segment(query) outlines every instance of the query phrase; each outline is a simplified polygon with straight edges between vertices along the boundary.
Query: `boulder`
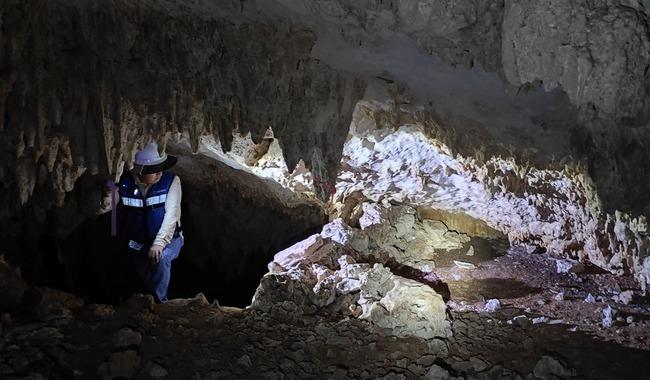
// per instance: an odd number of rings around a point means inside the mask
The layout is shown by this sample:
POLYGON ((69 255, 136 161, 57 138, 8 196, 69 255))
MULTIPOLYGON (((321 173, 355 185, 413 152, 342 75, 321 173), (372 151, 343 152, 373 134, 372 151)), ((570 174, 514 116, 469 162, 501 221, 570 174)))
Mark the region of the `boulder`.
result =
POLYGON ((361 289, 361 298, 359 302, 363 309, 363 313, 360 318, 368 320, 380 327, 391 329, 393 334, 400 336, 416 336, 424 339, 447 338, 452 336, 451 325, 446 314, 446 305, 442 297, 429 287, 421 283, 394 275, 377 263, 373 268, 363 279, 361 289))
POLYGON ((17 311, 21 303, 23 295, 28 288, 27 284, 23 281, 17 268, 12 267, 10 263, 6 261, 4 256, 0 254, 0 312, 9 311, 17 311))
MULTIPOLYGON (((393 273, 389 268, 379 263, 370 264, 356 261, 364 258, 349 247, 331 240, 337 240, 349 243, 348 234, 349 228, 340 221, 336 221, 323 228, 324 233, 312 236, 276 254, 273 261, 269 266, 270 270, 262 279, 254 297, 251 307, 266 312, 274 310, 294 310, 300 313, 310 314, 327 306, 332 314, 340 313, 368 320, 378 327, 390 329, 395 336, 414 336, 428 340, 451 337, 451 325, 446 313, 446 306, 442 296, 435 291, 427 284, 402 277, 393 273)), ((405 219, 414 216, 414 212, 399 214, 405 219)), ((371 226, 368 231, 381 226, 371 226)))
POLYGON ((142 335, 139 331, 135 331, 128 327, 124 327, 112 335, 111 340, 112 344, 115 349, 119 349, 132 346, 139 346, 142 340, 142 335))
POLYGON ((424 379, 429 380, 446 380, 451 378, 449 372, 445 369, 435 364, 433 364, 428 371, 425 376, 424 379))
POLYGON ((538 378, 543 380, 547 380, 564 379, 571 378, 575 375, 574 371, 569 368, 561 361, 551 356, 543 355, 536 364, 533 370, 534 375, 538 378))
POLYGON ((149 377, 153 379, 158 379, 166 377, 168 373, 167 369, 155 362, 151 361, 149 361, 145 366, 145 370, 149 377))
POLYGON ((107 380, 119 378, 131 378, 136 372, 140 364, 141 360, 136 351, 132 350, 127 350, 129 351, 116 352, 110 355, 107 361, 101 364, 97 372, 98 375, 103 379, 107 380))

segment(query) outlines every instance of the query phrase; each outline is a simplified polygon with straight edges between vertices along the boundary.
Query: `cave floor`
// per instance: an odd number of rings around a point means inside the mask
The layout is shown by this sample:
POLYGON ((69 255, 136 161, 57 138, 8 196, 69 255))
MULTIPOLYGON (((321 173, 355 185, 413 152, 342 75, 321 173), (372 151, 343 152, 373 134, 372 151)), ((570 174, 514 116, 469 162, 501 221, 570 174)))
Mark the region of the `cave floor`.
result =
POLYGON ((447 343, 447 350, 433 352, 427 342, 414 337, 396 337, 361 320, 318 315, 306 316, 278 308, 269 313, 210 304, 204 297, 173 301, 164 305, 154 305, 150 297, 135 295, 120 306, 85 304, 72 295, 49 289, 40 289, 40 299, 29 313, 3 314, 0 341, 0 378, 171 378, 175 379, 260 378, 461 378, 504 379, 531 378, 635 378, 650 371, 650 311, 644 299, 634 299, 628 304, 614 302, 609 291, 617 286, 620 291, 634 285, 626 279, 587 269, 578 274, 556 273, 554 260, 543 254, 528 254, 519 249, 509 249, 505 255, 483 255, 478 251, 475 257, 454 257, 474 264, 473 268, 456 264, 438 267, 435 272, 449 285, 451 296, 448 305, 455 335, 447 343), (604 328, 602 311, 608 304, 614 311, 613 326, 604 328), (500 299, 500 307, 491 312, 484 311, 486 301, 493 298, 500 299), (590 293, 595 302, 584 301, 590 293))
POLYGON ((567 260, 553 258, 544 253, 529 253, 522 247, 513 247, 500 251, 486 248, 487 253, 478 250, 474 256, 463 256, 463 251, 452 253, 452 259, 472 264, 473 268, 452 264, 436 268, 436 274, 449 286, 451 295, 447 306, 453 311, 460 313, 472 312, 485 314, 487 301, 498 298, 500 306, 497 313, 492 313, 494 323, 519 325, 536 329, 542 326, 559 326, 569 334, 580 332, 590 335, 599 340, 615 342, 626 347, 650 351, 650 305, 648 297, 639 296, 641 290, 632 276, 617 276, 593 266, 577 264, 567 273, 558 273, 558 266, 567 260), (611 326, 603 326, 605 314, 607 307, 611 308, 611 326))
MULTIPOLYGON (((485 371, 496 363, 523 375, 532 369, 537 378, 595 378, 612 379, 645 377, 650 370, 650 310, 647 297, 631 296, 640 291, 632 276, 617 276, 593 266, 576 264, 567 273, 557 269, 567 260, 553 258, 543 253, 529 253, 522 247, 504 248, 497 243, 496 248, 485 243, 471 256, 467 256, 464 249, 449 253, 446 264, 436 268, 436 273, 450 288, 450 300, 447 304, 453 317, 454 336, 450 343, 450 357, 460 361, 468 359, 476 365, 467 369, 485 371), (611 323, 604 320, 604 310, 611 307, 611 323), (550 363, 558 369, 545 374, 542 368, 550 363), (489 300, 499 300, 499 306, 490 310, 489 300)), ((489 378, 499 378, 500 370, 489 378)))

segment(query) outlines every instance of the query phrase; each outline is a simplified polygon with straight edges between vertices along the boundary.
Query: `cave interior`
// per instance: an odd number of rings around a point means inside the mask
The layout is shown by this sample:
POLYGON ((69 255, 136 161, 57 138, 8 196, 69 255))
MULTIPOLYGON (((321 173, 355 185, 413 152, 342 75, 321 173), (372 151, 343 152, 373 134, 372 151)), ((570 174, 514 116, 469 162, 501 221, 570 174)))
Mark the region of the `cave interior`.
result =
POLYGON ((195 0, 3 0, 0 4, 0 182, 0 252, 0 379, 130 378, 263 379, 640 379, 650 372, 650 240, 646 218, 650 217, 650 4, 649 0, 517 1, 195 0), (136 270, 126 236, 125 206, 110 205, 110 185, 137 171, 136 153, 151 142, 179 160, 169 171, 182 181, 181 221, 184 246, 172 265, 168 302, 155 302, 136 270))

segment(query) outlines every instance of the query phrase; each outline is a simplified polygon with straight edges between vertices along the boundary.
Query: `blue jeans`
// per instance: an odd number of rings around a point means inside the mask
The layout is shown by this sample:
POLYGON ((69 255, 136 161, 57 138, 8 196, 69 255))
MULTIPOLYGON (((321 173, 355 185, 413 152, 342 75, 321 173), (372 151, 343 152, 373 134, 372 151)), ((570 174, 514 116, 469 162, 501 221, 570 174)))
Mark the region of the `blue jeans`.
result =
POLYGON ((162 303, 167 302, 167 293, 171 275, 171 261, 177 258, 184 243, 183 237, 177 237, 172 239, 170 243, 163 249, 161 259, 158 264, 153 264, 149 259, 147 254, 148 250, 135 254, 135 260, 136 270, 144 282, 148 292, 154 296, 157 302, 162 303))

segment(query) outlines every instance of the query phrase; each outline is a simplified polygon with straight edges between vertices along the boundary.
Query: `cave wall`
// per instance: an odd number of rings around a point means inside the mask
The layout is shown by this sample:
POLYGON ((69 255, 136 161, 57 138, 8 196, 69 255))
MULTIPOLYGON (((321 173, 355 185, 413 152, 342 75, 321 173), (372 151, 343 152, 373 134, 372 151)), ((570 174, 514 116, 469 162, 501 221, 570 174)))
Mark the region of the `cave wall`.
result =
POLYGON ((408 106, 412 113, 439 124, 444 136, 456 135, 446 141, 452 149, 467 155, 473 149, 488 155, 517 156, 521 162, 529 161, 537 165, 556 160, 587 166, 605 208, 610 213, 619 210, 646 215, 650 214, 650 182, 642 180, 650 170, 650 161, 643 152, 650 140, 650 32, 647 13, 642 2, 635 0, 570 1, 566 0, 530 1, 433 0, 380 2, 343 0, 327 1, 305 1, 284 0, 276 2, 249 1, 244 8, 265 7, 270 12, 279 3, 285 6, 283 12, 309 26, 318 36, 312 55, 334 67, 388 80, 389 96, 365 95, 364 100, 394 103, 393 118, 399 119, 399 109, 408 106), (483 148, 492 144, 502 149, 483 148))
POLYGON ((650 142, 650 35, 647 15, 639 1, 553 1, 507 1, 503 24, 504 36, 502 53, 504 74, 510 83, 517 86, 535 82, 545 89, 562 88, 578 108, 582 129, 574 135, 577 155, 588 156, 590 174, 595 182, 606 209, 611 212, 617 209, 650 215, 647 174, 650 170, 650 161, 643 152, 650 142))
POLYGON ((568 1, 551 0, 547 1, 507 1, 503 23, 504 37, 502 46, 503 68, 508 81, 516 86, 537 81, 547 90, 561 86, 568 94, 573 103, 581 107, 589 105, 602 117, 610 117, 629 126, 637 126, 647 121, 650 101, 646 95, 649 78, 647 74, 650 56, 647 19, 642 5, 635 1, 568 1))
POLYGON ((354 215, 361 210, 364 214, 376 204, 388 209, 400 204, 434 208, 439 216, 455 212, 466 216, 457 230, 473 230, 471 217, 485 222, 487 227, 502 233, 512 245, 525 245, 529 253, 544 251, 553 257, 567 257, 591 263, 618 275, 632 274, 644 290, 650 282, 650 242, 646 219, 619 212, 611 214, 604 211, 591 178, 581 169, 567 165, 560 168, 539 168, 531 165, 518 163, 513 158, 491 157, 484 161, 453 153, 447 146, 427 136, 425 125, 408 124, 395 131, 379 127, 377 122, 364 113, 356 113, 350 135, 344 147, 341 172, 337 184, 337 196, 341 203, 340 216, 354 215))
POLYGON ((377 76, 387 80, 385 102, 406 103, 460 138, 450 141, 453 149, 479 148, 488 140, 537 163, 561 158, 587 165, 606 209, 649 214, 648 181, 638 181, 650 168, 644 149, 649 141, 650 38, 646 13, 642 2, 626 0, 520 2, 467 0, 459 1, 267 1, 223 2, 217 5, 194 1, 182 4, 172 1, 4 1, 1 8, 0 110, 4 165, 1 171, 3 215, 15 213, 32 195, 38 197, 37 205, 60 204, 82 172, 116 175, 130 162, 138 145, 151 136, 163 139, 170 132, 189 131, 196 151, 200 133, 214 134, 229 150, 233 131, 249 133, 257 143, 271 125, 291 169, 301 157, 319 178, 333 179, 338 169, 340 153, 354 105, 363 94, 364 80, 377 76), (534 148, 536 139, 550 130, 558 132, 542 139, 541 145, 567 145, 567 149, 534 148), (445 76, 465 76, 460 82, 447 80, 445 76), (407 50, 412 42, 422 57, 407 50), (556 90, 567 97, 546 95, 556 90), (434 61, 417 62, 429 55, 434 61), (491 103, 499 96, 505 104, 491 103), (422 72, 427 67, 440 75, 422 72))
POLYGON ((323 177, 332 177, 355 102, 364 83, 344 73, 336 72, 308 56, 315 38, 312 32, 290 23, 272 23, 256 20, 244 20, 238 17, 239 3, 233 2, 209 6, 169 1, 3 1, 0 7, 0 140, 3 163, 0 168, 2 219, 12 215, 35 193, 40 193, 38 204, 45 208, 52 204, 61 205, 82 173, 119 176, 125 163, 129 165, 138 146, 151 136, 164 141, 165 134, 188 131, 196 150, 201 133, 213 133, 228 150, 234 129, 244 134, 250 131, 254 140, 260 141, 269 125, 273 125, 289 166, 295 166, 300 157, 323 177))
POLYGON ((524 1, 450 0, 390 1, 386 2, 342 0, 328 1, 310 0, 306 1, 282 0, 274 3, 284 4, 289 12, 293 11, 302 16, 295 16, 317 30, 319 35, 327 33, 319 28, 316 17, 324 22, 342 24, 341 28, 332 31, 350 44, 378 46, 392 34, 403 33, 413 39, 424 52, 434 55, 454 66, 479 66, 490 72, 499 72, 506 81, 517 87, 528 84, 550 90, 559 86, 568 94, 572 102, 580 107, 588 104, 604 115, 610 115, 638 126, 647 119, 650 101, 645 95, 647 90, 650 49, 646 10, 642 1, 634 0, 566 0, 524 1))
MULTIPOLYGON (((57 205, 55 229, 64 235, 97 204, 98 190, 107 176, 118 176, 130 163, 137 147, 153 136, 164 149, 166 138, 187 131, 193 151, 197 151, 201 134, 213 134, 225 150, 230 149, 234 131, 259 142, 271 125, 289 170, 302 158, 317 179, 335 180, 355 105, 387 133, 415 123, 435 145, 442 143, 457 160, 476 160, 475 170, 484 170, 489 162, 509 163, 524 174, 503 179, 510 207, 523 201, 518 192, 537 189, 524 187, 528 168, 571 172, 576 186, 587 183, 591 222, 604 226, 620 209, 636 216, 650 214, 650 161, 646 153, 650 141, 649 108, 650 77, 648 16, 639 0, 457 1, 258 1, 254 0, 211 3, 196 1, 53 0, 6 1, 0 4, 0 178, 0 220, 15 233, 47 219, 52 205, 57 205)), ((645 247, 635 247, 637 263, 646 257, 645 247)), ((485 182, 502 181, 489 170, 485 182)), ((537 241, 552 234, 527 237, 537 241)), ((543 215, 530 223, 545 222, 543 215)))

